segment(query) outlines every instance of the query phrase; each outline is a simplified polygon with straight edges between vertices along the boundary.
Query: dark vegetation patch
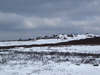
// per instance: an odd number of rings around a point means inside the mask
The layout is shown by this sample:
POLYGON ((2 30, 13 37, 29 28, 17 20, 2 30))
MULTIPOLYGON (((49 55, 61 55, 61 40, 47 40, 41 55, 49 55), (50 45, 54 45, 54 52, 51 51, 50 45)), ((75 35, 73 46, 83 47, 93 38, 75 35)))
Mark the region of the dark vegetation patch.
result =
MULTIPOLYGON (((93 64, 94 66, 98 66, 99 63, 100 65, 100 60, 99 57, 100 59, 100 54, 95 54, 83 53, 79 53, 71 52, 73 53, 65 52, 32 52, 20 51, 8 50, 4 50, 5 51, 4 54, 0 54, 0 58, 3 58, 1 59, 0 59, 0 63, 3 64, 5 64, 9 62, 10 61, 16 61, 16 63, 19 62, 23 61, 23 63, 26 62, 26 65, 28 61, 34 61, 32 62, 37 61, 42 61, 44 63, 48 63, 49 61, 53 61, 57 63, 62 62, 66 62, 67 61, 77 64, 75 65, 80 65, 81 63, 88 64, 93 64), (5 54, 5 52, 10 52, 7 54, 5 54), (99 60, 97 60, 98 58, 99 60)), ((3 50, 1 51, 0 52, 3 52, 3 50)))

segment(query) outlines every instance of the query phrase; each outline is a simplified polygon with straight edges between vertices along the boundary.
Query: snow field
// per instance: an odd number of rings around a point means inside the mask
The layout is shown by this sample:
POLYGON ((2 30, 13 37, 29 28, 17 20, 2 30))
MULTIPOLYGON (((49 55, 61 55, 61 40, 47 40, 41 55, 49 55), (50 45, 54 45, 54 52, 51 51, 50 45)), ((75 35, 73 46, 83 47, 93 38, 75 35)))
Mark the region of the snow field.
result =
POLYGON ((25 48, 23 47, 11 49, 9 50, 21 51, 32 52, 36 51, 34 52, 42 52, 40 51, 47 52, 68 52, 72 53, 70 52, 83 53, 87 53, 100 54, 100 45, 74 45, 70 46, 63 46, 57 47, 59 46, 55 47, 39 47, 25 48))
POLYGON ((30 64, 26 63, 28 64, 14 65, 0 65, 1 66, 0 69, 0 74, 3 75, 100 75, 100 66, 96 67, 93 66, 88 64, 81 64, 80 66, 67 62, 58 63, 50 62, 49 64, 45 65, 44 65, 40 62, 35 62, 34 64, 30 64))

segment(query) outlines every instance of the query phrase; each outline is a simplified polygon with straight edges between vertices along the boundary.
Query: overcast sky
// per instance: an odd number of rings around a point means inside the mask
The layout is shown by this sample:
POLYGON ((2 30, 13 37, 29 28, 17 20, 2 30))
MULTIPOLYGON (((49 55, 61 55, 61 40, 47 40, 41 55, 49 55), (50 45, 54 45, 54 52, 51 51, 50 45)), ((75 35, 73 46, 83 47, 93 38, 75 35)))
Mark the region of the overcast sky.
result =
POLYGON ((27 37, 31 37, 35 35, 45 34, 60 33, 89 33, 100 34, 100 0, 0 0, 0 40, 19 39, 17 38, 23 37, 21 38, 27 37))

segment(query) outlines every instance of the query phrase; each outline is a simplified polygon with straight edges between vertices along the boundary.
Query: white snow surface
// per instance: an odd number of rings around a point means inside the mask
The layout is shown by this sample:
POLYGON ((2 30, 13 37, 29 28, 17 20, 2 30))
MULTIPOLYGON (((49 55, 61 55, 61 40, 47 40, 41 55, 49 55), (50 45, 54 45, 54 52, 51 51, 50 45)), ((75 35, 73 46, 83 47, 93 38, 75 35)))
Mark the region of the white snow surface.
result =
POLYGON ((60 35, 62 34, 58 35, 59 37, 59 39, 43 39, 37 40, 33 41, 35 40, 31 41, 12 41, 4 42, 0 42, 0 46, 7 46, 20 45, 26 45, 39 44, 46 44, 53 43, 66 42, 73 40, 78 40, 82 39, 91 38, 95 36, 96 35, 90 34, 85 35, 87 34, 75 35, 72 36, 74 37, 68 37, 68 35, 60 35))
POLYGON ((98 67, 91 65, 87 64, 83 64, 79 65, 80 66, 67 62, 58 63, 50 62, 46 65, 44 65, 40 62, 35 62, 31 63, 27 62, 27 64, 18 64, 20 65, 16 64, 18 65, 14 64, 16 65, 10 65, 12 64, 6 65, 7 64, 3 65, 0 65, 0 74, 3 75, 100 75, 100 66, 96 66, 98 67))
POLYGON ((45 52, 68 52, 73 53, 71 52, 80 53, 87 53, 100 54, 100 45, 73 45, 71 46, 61 46, 57 47, 59 46, 55 47, 39 47, 25 48, 21 47, 19 48, 9 49, 12 50, 21 51, 25 51, 28 52, 26 51, 31 52, 35 52, 33 51, 38 52, 42 52, 40 51, 45 52))
POLYGON ((20 45, 26 45, 39 44, 43 44, 54 43, 67 41, 68 40, 64 40, 58 39, 59 40, 55 39, 39 39, 41 40, 31 41, 16 41, 4 42, 0 42, 0 46, 7 46, 20 45))

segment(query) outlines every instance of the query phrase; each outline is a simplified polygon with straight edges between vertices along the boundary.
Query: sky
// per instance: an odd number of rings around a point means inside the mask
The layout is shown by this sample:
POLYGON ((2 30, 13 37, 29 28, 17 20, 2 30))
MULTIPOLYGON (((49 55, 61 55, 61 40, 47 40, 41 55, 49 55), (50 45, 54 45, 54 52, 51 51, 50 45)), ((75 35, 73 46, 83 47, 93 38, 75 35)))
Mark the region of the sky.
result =
POLYGON ((65 34, 72 33, 78 33, 82 34, 83 33, 87 33, 100 34, 100 0, 0 0, 0 40, 9 40, 21 38, 27 38, 40 35, 54 34, 57 33, 67 33, 65 34))

